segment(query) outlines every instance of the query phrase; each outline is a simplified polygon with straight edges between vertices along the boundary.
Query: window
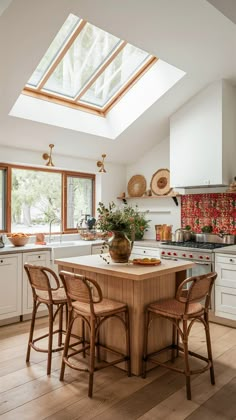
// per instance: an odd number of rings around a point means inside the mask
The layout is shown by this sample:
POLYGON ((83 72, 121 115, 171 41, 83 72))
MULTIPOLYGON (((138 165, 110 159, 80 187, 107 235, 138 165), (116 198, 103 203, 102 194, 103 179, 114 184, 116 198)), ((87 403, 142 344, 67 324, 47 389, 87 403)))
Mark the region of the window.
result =
POLYGON ((50 228, 53 233, 76 231, 77 226, 84 214, 94 216, 94 187, 95 175, 90 174, 70 173, 63 171, 20 167, 18 166, 9 166, 8 181, 9 188, 6 195, 4 186, 6 182, 5 172, 0 168, 0 224, 0 230, 11 232, 23 232, 32 234, 39 232, 48 233, 50 228), (5 215, 7 215, 7 229, 4 224, 5 215), (5 199, 8 195, 9 200, 5 199))
POLYGON ((73 175, 75 176, 66 176, 67 203, 67 225, 68 229, 73 229, 77 227, 78 221, 82 219, 85 215, 92 216, 93 190, 93 180, 89 178, 83 178, 73 175))
POLYGON ((53 173, 24 169, 12 168, 11 208, 11 230, 14 232, 47 232, 49 228, 49 223, 51 223, 53 232, 61 232, 61 220, 62 216, 61 211, 62 206, 61 187, 61 173, 53 173))
POLYGON ((0 231, 4 231, 6 228, 6 219, 5 204, 7 200, 6 197, 6 169, 0 167, 0 231))
POLYGON ((70 14, 51 44, 46 53, 25 86, 23 93, 64 104, 76 106, 80 109, 96 112, 101 115, 105 115, 118 100, 157 60, 154 56, 130 44, 74 15, 70 14))

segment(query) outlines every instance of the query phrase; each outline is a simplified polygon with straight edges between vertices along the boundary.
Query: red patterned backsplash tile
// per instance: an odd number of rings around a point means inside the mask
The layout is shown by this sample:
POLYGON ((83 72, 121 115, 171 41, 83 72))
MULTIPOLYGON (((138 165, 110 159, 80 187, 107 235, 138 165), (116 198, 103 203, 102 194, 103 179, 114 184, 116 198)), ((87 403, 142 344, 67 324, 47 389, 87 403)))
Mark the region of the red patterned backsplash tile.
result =
POLYGON ((200 233, 203 226, 212 226, 213 230, 213 233, 218 233, 223 230, 226 233, 236 233, 236 193, 216 193, 210 194, 190 194, 181 196, 181 226, 184 227, 190 225, 192 230, 197 233, 200 233))

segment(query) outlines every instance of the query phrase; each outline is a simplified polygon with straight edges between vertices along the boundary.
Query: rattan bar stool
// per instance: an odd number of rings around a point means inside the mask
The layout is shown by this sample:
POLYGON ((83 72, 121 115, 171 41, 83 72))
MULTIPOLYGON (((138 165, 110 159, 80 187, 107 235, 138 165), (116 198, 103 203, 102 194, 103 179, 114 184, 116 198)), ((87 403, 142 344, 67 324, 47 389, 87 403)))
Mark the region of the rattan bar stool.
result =
POLYGON ((64 344, 62 342, 62 334, 66 332, 66 328, 63 330, 63 309, 65 308, 66 317, 68 320, 67 299, 64 288, 60 286, 59 280, 55 272, 46 267, 34 265, 26 263, 24 267, 26 271, 32 291, 33 297, 33 307, 31 323, 26 358, 26 362, 29 362, 30 356, 31 348, 39 352, 48 353, 47 368, 47 375, 51 374, 51 366, 52 352, 60 351, 64 348, 64 344), (35 321, 38 308, 41 304, 45 304, 48 310, 49 318, 49 328, 48 333, 37 337, 38 338, 33 339, 34 333, 35 321), (35 343, 45 338, 48 337, 48 347, 47 349, 36 346, 35 343), (53 335, 58 333, 58 347, 53 349, 53 335), (53 331, 54 322, 57 315, 59 316, 59 324, 57 329, 53 331))
POLYGON ((186 378, 186 391, 187 399, 191 400, 191 391, 190 376, 194 374, 201 373, 209 369, 210 373, 211 384, 214 385, 215 381, 209 326, 208 315, 211 293, 214 282, 217 276, 215 272, 205 274, 205 275, 190 277, 183 281, 178 287, 175 298, 171 299, 165 299, 149 304, 146 309, 145 316, 144 350, 143 357, 143 377, 146 377, 147 361, 150 361, 155 364, 160 365, 177 372, 184 374, 186 378), (173 326, 173 341, 171 345, 159 350, 148 354, 148 331, 150 327, 151 320, 156 316, 164 318, 171 322, 173 326), (207 350, 208 357, 205 357, 188 349, 188 340, 191 329, 193 325, 196 321, 200 321, 203 325, 205 330, 207 350), (184 355, 184 368, 181 369, 157 360, 156 355, 168 349, 172 349, 171 360, 174 361, 174 355, 178 356, 180 350, 184 355), (189 359, 189 355, 193 356, 207 363, 203 367, 195 370, 190 369, 189 359), (182 348, 179 344, 179 337, 182 342, 182 348))
POLYGON ((104 298, 100 286, 96 281, 81 275, 65 271, 61 271, 59 274, 64 286, 68 300, 68 306, 69 318, 64 350, 61 367, 60 380, 64 379, 65 364, 70 367, 79 371, 85 371, 89 373, 88 397, 92 397, 93 391, 93 382, 94 372, 103 368, 126 361, 127 365, 127 374, 131 377, 130 348, 130 338, 129 315, 127 304, 104 298), (109 319, 115 318, 121 321, 124 327, 126 339, 126 351, 123 353, 112 348, 105 344, 100 343, 99 336, 100 327, 109 319), (82 336, 81 343, 81 347, 72 351, 69 355, 69 346, 72 333, 73 324, 76 319, 82 319, 82 325, 87 326, 88 334, 88 338, 86 341, 82 336), (95 367, 95 349, 97 349, 97 358, 100 362, 100 348, 110 352, 119 357, 110 362, 98 366, 98 363, 95 367), (82 352, 83 358, 89 352, 89 359, 85 368, 81 367, 70 359, 70 358, 82 352))

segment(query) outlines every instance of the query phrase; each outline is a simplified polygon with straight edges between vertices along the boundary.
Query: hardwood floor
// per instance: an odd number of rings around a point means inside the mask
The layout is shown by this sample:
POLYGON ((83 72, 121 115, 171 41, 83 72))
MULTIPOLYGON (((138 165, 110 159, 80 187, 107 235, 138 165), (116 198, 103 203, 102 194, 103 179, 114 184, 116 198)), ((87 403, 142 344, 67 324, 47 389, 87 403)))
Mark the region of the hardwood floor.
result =
MULTIPOLYGON (((158 367, 149 372, 146 379, 133 376, 129 379, 123 371, 115 367, 111 367, 95 373, 94 396, 92 400, 87 397, 88 375, 66 368, 64 382, 59 381, 61 354, 54 353, 52 365, 52 373, 49 378, 46 374, 46 355, 32 350, 30 363, 27 367, 25 361, 26 347, 29 328, 29 321, 0 328, 0 420, 32 419, 65 420, 79 419, 124 420, 128 419, 153 420, 165 419, 172 420, 189 419, 187 420, 236 419, 236 329, 215 324, 211 324, 211 335, 215 365, 216 385, 211 386, 208 372, 192 377, 192 401, 187 401, 185 395, 185 378, 181 375, 163 368, 158 367)), ((191 339, 191 348, 205 354, 205 340, 201 324, 197 324, 193 327, 191 339)), ((37 321, 37 328, 40 333, 44 331, 48 321, 44 318, 37 321)), ((181 364, 182 360, 180 357, 177 362, 181 364)))

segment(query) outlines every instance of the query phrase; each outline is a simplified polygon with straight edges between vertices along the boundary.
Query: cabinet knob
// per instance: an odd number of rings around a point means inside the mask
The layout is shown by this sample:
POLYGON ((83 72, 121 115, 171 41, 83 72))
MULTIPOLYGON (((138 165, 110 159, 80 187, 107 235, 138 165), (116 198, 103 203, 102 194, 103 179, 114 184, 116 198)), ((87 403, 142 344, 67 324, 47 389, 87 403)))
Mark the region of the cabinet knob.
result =
POLYGON ((3 262, 3 260, 0 261, 2 264, 3 262))
POLYGON ((39 254, 38 258, 40 259, 41 257, 39 254))
POLYGON ((233 260, 232 258, 228 261, 233 262, 234 262, 234 258, 233 260))

